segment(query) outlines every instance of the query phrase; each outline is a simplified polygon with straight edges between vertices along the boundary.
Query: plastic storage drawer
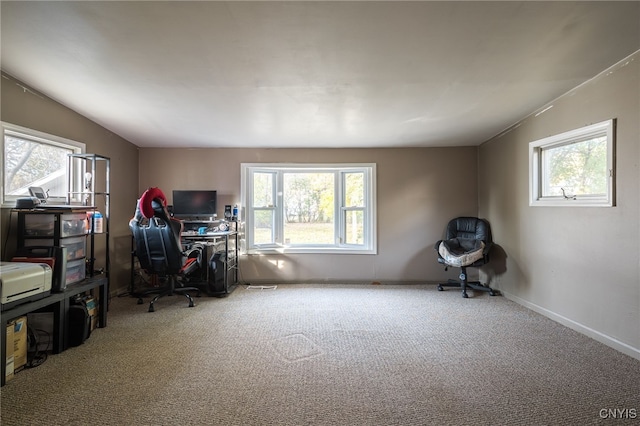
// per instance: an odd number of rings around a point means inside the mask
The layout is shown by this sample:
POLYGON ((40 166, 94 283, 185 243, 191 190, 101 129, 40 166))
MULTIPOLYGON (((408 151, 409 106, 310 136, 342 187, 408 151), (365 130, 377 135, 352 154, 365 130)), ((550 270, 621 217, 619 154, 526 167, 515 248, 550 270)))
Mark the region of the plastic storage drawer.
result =
MULTIPOLYGON (((67 260, 70 261, 80 259, 86 257, 86 237, 83 236, 79 237, 71 237, 60 240, 60 247, 67 247, 67 260)), ((23 242, 25 246, 45 246, 49 247, 54 245, 54 239, 27 239, 23 242)))
POLYGON ((67 263, 66 285, 74 283, 84 280, 86 275, 86 268, 84 259, 73 261, 67 263))
POLYGON ((60 246, 67 247, 67 260, 71 261, 84 258, 86 255, 86 237, 82 236, 78 237, 66 238, 60 241, 60 246))
POLYGON ((60 226, 59 233, 61 238, 73 236, 83 235, 87 233, 87 226, 86 213, 69 213, 59 215, 60 221, 56 222, 56 214, 25 214, 25 236, 36 236, 51 237, 55 236, 55 227, 60 226))

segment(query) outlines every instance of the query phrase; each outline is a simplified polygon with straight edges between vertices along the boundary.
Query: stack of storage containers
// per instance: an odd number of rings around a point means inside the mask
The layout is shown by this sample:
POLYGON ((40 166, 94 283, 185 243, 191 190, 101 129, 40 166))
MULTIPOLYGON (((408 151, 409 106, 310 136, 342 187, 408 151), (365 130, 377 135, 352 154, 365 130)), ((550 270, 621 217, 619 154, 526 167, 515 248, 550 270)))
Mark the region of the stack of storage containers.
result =
POLYGON ((26 247, 35 246, 58 246, 67 248, 66 285, 84 280, 86 276, 87 218, 86 212, 53 212, 49 211, 39 212, 19 212, 19 227, 18 244, 26 247))

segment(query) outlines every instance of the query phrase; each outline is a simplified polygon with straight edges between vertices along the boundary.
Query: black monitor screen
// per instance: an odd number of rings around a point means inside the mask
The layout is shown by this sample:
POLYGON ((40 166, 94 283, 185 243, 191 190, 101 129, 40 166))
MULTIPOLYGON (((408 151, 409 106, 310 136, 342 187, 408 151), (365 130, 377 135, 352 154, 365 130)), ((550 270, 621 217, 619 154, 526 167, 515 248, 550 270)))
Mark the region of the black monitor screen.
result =
POLYGON ((209 218, 216 215, 217 192, 214 190, 173 190, 173 214, 175 217, 196 219, 201 218, 209 218))

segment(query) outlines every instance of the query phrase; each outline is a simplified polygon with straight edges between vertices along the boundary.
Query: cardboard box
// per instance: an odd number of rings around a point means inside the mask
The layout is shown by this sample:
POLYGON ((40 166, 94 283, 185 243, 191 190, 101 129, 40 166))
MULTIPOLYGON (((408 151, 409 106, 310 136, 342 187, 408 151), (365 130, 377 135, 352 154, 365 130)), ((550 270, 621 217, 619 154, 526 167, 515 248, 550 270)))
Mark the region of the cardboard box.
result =
POLYGON ((6 366, 5 383, 13 379, 15 373, 23 369, 27 361, 27 316, 21 316, 9 322, 6 329, 6 349, 5 360, 6 366))
POLYGON ((94 331, 97 326, 98 316, 98 306, 95 299, 93 297, 89 297, 85 299, 86 308, 91 319, 90 322, 90 331, 94 331))
POLYGON ((6 356, 5 360, 6 364, 5 377, 5 384, 14 378, 14 328, 15 324, 11 321, 6 328, 6 356))
MULTIPOLYGON (((27 362, 27 316, 22 316, 12 321, 14 324, 14 339, 13 341, 14 345, 14 372, 17 372, 23 369, 27 362)), ((6 346, 10 346, 8 342, 6 346)))

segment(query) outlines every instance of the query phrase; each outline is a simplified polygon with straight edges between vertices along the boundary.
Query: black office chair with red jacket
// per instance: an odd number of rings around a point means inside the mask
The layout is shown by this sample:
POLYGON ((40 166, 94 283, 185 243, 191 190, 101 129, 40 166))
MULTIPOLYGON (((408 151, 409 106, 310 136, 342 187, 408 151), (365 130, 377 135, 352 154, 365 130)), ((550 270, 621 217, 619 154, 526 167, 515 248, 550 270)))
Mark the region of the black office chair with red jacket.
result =
POLYGON ((447 283, 438 284, 437 289, 442 292, 445 287, 460 287, 464 298, 468 298, 467 287, 480 291, 487 292, 492 296, 496 294, 494 290, 478 281, 467 281, 467 267, 479 267, 489 262, 489 256, 493 243, 490 225, 487 220, 474 217, 457 217, 448 223, 444 239, 439 241, 435 245, 435 249, 438 253, 438 262, 445 265, 445 270, 451 267, 459 267, 461 270, 458 281, 450 279, 447 283))
MULTIPOLYGON (((197 277, 201 267, 203 248, 198 245, 192 246, 188 250, 184 249, 181 240, 181 234, 183 227, 182 221, 173 218, 168 214, 166 197, 159 188, 149 188, 141 197, 138 202, 135 214, 129 223, 135 242, 135 255, 138 259, 141 268, 148 274, 155 277, 166 285, 160 287, 148 289, 139 294, 158 294, 150 301, 149 312, 153 312, 155 303, 159 298, 176 293, 185 295, 189 302, 189 307, 196 306, 189 292, 195 292, 200 296, 200 290, 196 287, 186 287, 185 284, 192 278, 197 277)), ((137 303, 142 303, 141 296, 137 303)))

